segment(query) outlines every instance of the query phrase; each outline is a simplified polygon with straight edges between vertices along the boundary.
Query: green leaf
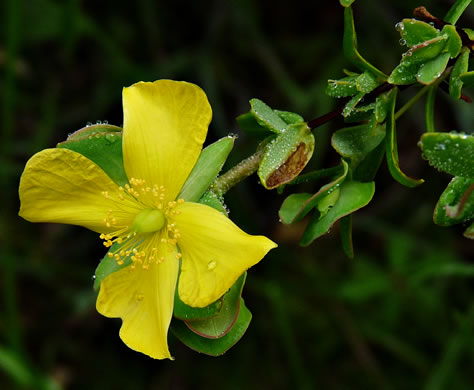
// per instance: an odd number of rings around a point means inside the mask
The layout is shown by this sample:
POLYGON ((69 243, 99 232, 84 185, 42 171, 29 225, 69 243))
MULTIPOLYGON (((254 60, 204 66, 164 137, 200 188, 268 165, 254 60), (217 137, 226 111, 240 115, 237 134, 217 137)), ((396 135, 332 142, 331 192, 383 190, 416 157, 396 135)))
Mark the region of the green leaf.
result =
POLYGON ((448 37, 447 35, 441 35, 427 41, 421 43, 410 48, 405 54, 402 61, 421 64, 434 58, 441 54, 447 43, 448 37))
POLYGON ((375 108, 376 107, 375 102, 374 102, 361 106, 359 105, 351 112, 349 116, 345 117, 344 121, 347 123, 366 121, 370 120, 373 116, 375 108))
POLYGON ((279 211, 279 216, 282 223, 286 224, 290 224, 296 221, 296 217, 300 214, 301 209, 307 200, 313 196, 309 193, 296 193, 288 196, 284 201, 279 211))
POLYGON ((357 91, 365 93, 369 93, 375 89, 378 85, 376 78, 372 73, 366 71, 361 74, 361 75, 357 77, 356 82, 357 91))
POLYGON ((449 86, 449 92, 451 97, 455 99, 460 99, 463 85, 463 82, 459 76, 464 73, 468 71, 469 59, 469 55, 470 51, 468 47, 464 47, 461 52, 454 65, 450 75, 449 86))
POLYGON ((432 26, 428 23, 423 22, 416 19, 403 19, 401 22, 397 23, 396 27, 405 43, 409 47, 411 47, 439 36, 439 30, 432 26))
POLYGON ((342 159, 343 173, 333 181, 325 185, 314 195, 306 194, 293 194, 286 198, 280 209, 279 214, 281 221, 285 224, 290 224, 301 219, 306 215, 326 196, 339 187, 342 182, 346 179, 349 168, 347 163, 342 159))
POLYGON ((385 136, 385 129, 383 125, 378 125, 373 129, 367 124, 341 129, 334 133, 331 139, 331 144, 336 151, 342 156, 357 161, 362 160, 367 154, 378 146, 383 140, 385 136))
POLYGON ((474 136, 465 134, 447 133, 425 133, 421 138, 419 145, 423 153, 423 157, 429 161, 430 165, 440 170, 456 176, 469 177, 474 178, 474 136))
POLYGON ((443 53, 437 57, 421 65, 418 72, 416 76, 417 81, 423 84, 427 85, 431 84, 439 78, 442 74, 445 69, 450 58, 450 53, 443 53))
POLYGON ((170 328, 173 334, 181 341, 190 348, 198 352, 213 356, 218 356, 223 354, 241 339, 248 327, 252 317, 250 312, 245 305, 243 299, 241 299, 239 315, 237 320, 231 330, 227 334, 220 338, 216 339, 209 339, 200 336, 190 330, 183 321, 177 320, 173 320, 170 328))
POLYGON ((364 182, 373 181, 379 168, 384 156, 385 152, 385 143, 380 143, 377 147, 368 154, 357 166, 354 171, 352 176, 353 180, 364 182))
POLYGON ((296 113, 287 111, 283 111, 275 109, 272 111, 277 114, 282 120, 288 124, 291 124, 304 122, 304 120, 302 116, 296 113))
POLYGON ((328 81, 328 85, 326 89, 326 94, 331 97, 340 98, 342 97, 353 96, 358 93, 356 82, 359 76, 349 76, 338 80, 330 79, 328 81))
POLYGON ((463 28, 463 31, 467 34, 468 38, 472 41, 474 41, 474 30, 472 29, 467 28, 463 28))
POLYGON ((345 106, 342 113, 345 118, 352 114, 354 110, 361 100, 362 100, 366 93, 360 92, 353 97, 349 101, 345 106))
POLYGON ((381 123, 385 121, 389 108, 388 101, 389 103, 389 97, 387 93, 383 93, 376 98, 375 107, 375 115, 376 121, 377 123, 381 123))
POLYGON ((317 238, 328 232, 328 231, 335 222, 341 218, 367 205, 373 197, 375 190, 375 186, 374 182, 364 183, 353 181, 344 181, 340 187, 340 195, 335 205, 322 217, 316 214, 313 216, 304 233, 300 243, 303 246, 307 246, 310 244, 317 238))
POLYGON ((387 76, 363 58, 358 51, 357 46, 357 38, 354 23, 352 7, 348 6, 344 9, 344 24, 343 47, 344 54, 347 60, 363 72, 366 71, 370 72, 376 76, 380 81, 386 80, 387 76))
POLYGON ((352 237, 352 214, 350 214, 340 219, 340 232, 343 249, 346 255, 350 258, 354 258, 354 253, 352 237))
POLYGON ((196 163, 182 188, 178 198, 182 198, 186 201, 194 202, 198 201, 217 176, 232 149, 235 140, 235 136, 228 136, 221 139, 203 149, 196 163))
POLYGON ((455 224, 462 223, 474 218, 474 178, 465 178, 457 176, 452 179, 443 193, 442 193, 433 213, 433 219, 436 224, 443 226, 449 226, 455 224))
POLYGON ((445 25, 440 33, 448 37, 445 49, 449 53, 451 58, 454 58, 458 56, 461 50, 462 46, 462 41, 456 29, 453 25, 445 25))
POLYGON ((298 175, 304 168, 311 158, 314 148, 314 137, 306 123, 297 123, 291 125, 281 134, 275 139, 266 145, 264 151, 264 155, 261 161, 257 172, 260 179, 265 188, 272 189, 277 187, 290 181, 298 175))
POLYGON ((467 228, 466 229, 463 234, 465 238, 474 239, 474 222, 467 228))
POLYGON ((57 145, 58 148, 64 148, 72 150, 81 154, 95 163, 107 173, 107 174, 117 185, 122 186, 128 183, 128 179, 125 172, 123 164, 122 147, 122 134, 119 127, 108 125, 95 125, 81 129, 69 136, 67 140, 57 145))
POLYGON ((399 65, 396 66, 390 75, 387 81, 388 83, 398 85, 406 85, 411 84, 416 82, 416 75, 419 68, 420 64, 415 62, 407 61, 402 60, 399 65))
POLYGON ((422 65, 423 64, 437 57, 443 50, 445 48, 448 37, 447 35, 442 35, 418 44, 412 47, 404 54, 401 62, 391 73, 387 81, 392 84, 401 85, 407 85, 416 82, 417 75, 422 65))
POLYGON ((468 71, 470 72, 466 72, 459 75, 461 76, 459 76, 462 82, 468 87, 474 87, 474 71, 468 71))
POLYGON ((396 136, 395 113, 395 108, 398 89, 394 88, 389 94, 389 98, 388 102, 389 110, 387 114, 386 127, 386 152, 388 168, 393 178, 403 185, 410 187, 414 187, 424 182, 422 179, 414 179, 404 174, 399 167, 399 163, 397 141, 396 136))
POLYGON ((222 307, 217 315, 204 320, 194 320, 188 319, 185 322, 189 329, 200 336, 212 339, 223 337, 230 331, 237 320, 240 309, 241 295, 245 282, 247 273, 245 272, 234 284, 226 294, 224 294, 222 307))

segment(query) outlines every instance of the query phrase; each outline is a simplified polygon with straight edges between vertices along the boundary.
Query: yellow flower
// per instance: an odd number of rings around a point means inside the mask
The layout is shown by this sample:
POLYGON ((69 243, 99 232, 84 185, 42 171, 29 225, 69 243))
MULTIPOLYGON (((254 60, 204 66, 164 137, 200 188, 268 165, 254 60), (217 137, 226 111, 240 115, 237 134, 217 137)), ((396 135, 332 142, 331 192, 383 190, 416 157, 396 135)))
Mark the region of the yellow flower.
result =
POLYGON ((108 317, 120 317, 123 322, 119 335, 128 347, 158 359, 171 358, 167 341, 167 334, 172 315, 176 286, 181 300, 192 307, 205 307, 220 298, 245 270, 257 263, 276 245, 264 236, 251 236, 242 231, 225 216, 211 207, 176 198, 200 154, 212 113, 205 93, 193 83, 160 80, 152 83, 140 82, 123 90, 124 123, 123 128, 123 149, 124 167, 130 184, 119 188, 99 166, 80 154, 67 149, 46 149, 33 156, 26 165, 20 184, 21 216, 30 222, 54 222, 80 225, 99 233, 107 248, 115 242, 121 244, 119 250, 108 253, 121 265, 129 258, 133 263, 109 275, 102 282, 96 305, 99 312, 108 317), (182 255, 181 273, 177 287, 179 261, 182 255))

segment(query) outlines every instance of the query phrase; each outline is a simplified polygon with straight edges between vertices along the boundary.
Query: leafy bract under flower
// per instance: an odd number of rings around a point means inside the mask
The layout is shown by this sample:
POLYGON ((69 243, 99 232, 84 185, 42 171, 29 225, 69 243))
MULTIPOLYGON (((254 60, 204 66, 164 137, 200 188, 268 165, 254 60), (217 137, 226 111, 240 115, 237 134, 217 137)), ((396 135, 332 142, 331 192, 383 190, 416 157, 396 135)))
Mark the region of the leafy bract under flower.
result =
POLYGON ((123 321, 119 336, 129 347, 158 359, 171 358, 167 342, 167 334, 173 311, 174 296, 177 283, 180 258, 182 262, 178 292, 183 302, 193 307, 204 307, 219 299, 232 285, 244 271, 261 260, 276 244, 262 236, 251 236, 242 231, 225 216, 210 207, 176 198, 200 154, 212 113, 206 96, 200 88, 190 83, 162 80, 151 83, 141 82, 123 90, 124 123, 123 134, 124 167, 129 183, 122 187, 115 184, 99 166, 80 154, 67 149, 46 149, 33 156, 28 162, 20 182, 21 217, 33 222, 54 222, 80 225, 99 233, 106 247, 118 248, 108 253, 122 268, 103 279, 97 301, 97 310, 106 317, 120 317, 123 321))

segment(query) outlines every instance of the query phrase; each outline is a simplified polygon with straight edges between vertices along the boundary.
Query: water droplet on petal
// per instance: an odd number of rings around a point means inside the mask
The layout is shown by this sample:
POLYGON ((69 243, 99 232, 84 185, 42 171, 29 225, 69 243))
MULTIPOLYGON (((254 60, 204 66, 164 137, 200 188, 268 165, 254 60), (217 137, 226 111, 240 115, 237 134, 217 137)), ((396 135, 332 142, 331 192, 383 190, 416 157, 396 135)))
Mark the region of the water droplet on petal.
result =
POLYGON ((208 267, 208 271, 209 269, 210 271, 215 269, 217 265, 216 261, 212 260, 208 263, 207 269, 208 267))

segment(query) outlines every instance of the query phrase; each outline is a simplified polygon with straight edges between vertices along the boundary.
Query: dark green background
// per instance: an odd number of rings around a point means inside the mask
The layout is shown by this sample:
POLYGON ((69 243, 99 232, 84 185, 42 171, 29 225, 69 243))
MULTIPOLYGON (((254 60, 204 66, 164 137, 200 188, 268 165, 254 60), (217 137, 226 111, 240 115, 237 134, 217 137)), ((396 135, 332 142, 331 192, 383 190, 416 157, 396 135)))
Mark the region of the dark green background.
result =
MULTIPOLYGON (((470 389, 474 388, 473 242, 462 238, 463 227, 443 228, 432 225, 432 211, 450 176, 432 170, 422 158, 416 144, 424 128, 423 106, 420 102, 398 122, 400 165, 410 175, 427 180, 420 188, 407 189, 392 180, 384 163, 378 175, 374 201, 355 216, 355 260, 346 259, 339 244, 338 227, 306 249, 297 247, 305 222, 289 227, 279 224, 277 212, 285 196, 264 190, 255 175, 227 194, 232 219, 247 232, 266 235, 281 245, 249 272, 243 298, 255 317, 242 341, 221 358, 213 358, 195 353, 170 337, 171 349, 176 361, 156 361, 128 349, 118 338, 120 321, 103 318, 95 310, 91 276, 104 250, 96 234, 74 226, 27 223, 18 217, 18 181, 27 159, 41 149, 52 147, 89 121, 106 120, 119 126, 122 120, 121 89, 137 81, 167 78, 196 82, 207 92, 214 114, 207 142, 232 133, 240 134, 227 167, 252 153, 257 143, 238 131, 233 118, 248 110, 248 100, 256 96, 275 108, 299 112, 307 121, 334 108, 337 102, 323 94, 328 78, 340 78, 346 64, 341 54, 343 10, 336 1, 202 1, 188 2, 152 1, 6 0, 1 3, 0 84, 1 99, 0 222, 0 389, 9 389, 215 389, 470 389), (47 384, 53 377, 58 387, 47 384)), ((354 5, 361 53, 387 74, 396 66, 403 51, 394 25, 419 5, 425 5, 434 14, 442 18, 453 1, 358 1, 354 5)), ((438 130, 472 131, 474 127, 473 104, 452 101, 444 93, 438 97, 436 115, 438 130)), ((317 148, 309 169, 337 165, 338 157, 328 144, 331 132, 343 126, 339 118, 315 132, 317 148)), ((472 5, 459 24, 473 28, 474 9, 472 5)), ((297 190, 314 191, 324 183, 315 183, 297 190)), ((415 92, 413 88, 400 94, 404 102, 415 92)))

